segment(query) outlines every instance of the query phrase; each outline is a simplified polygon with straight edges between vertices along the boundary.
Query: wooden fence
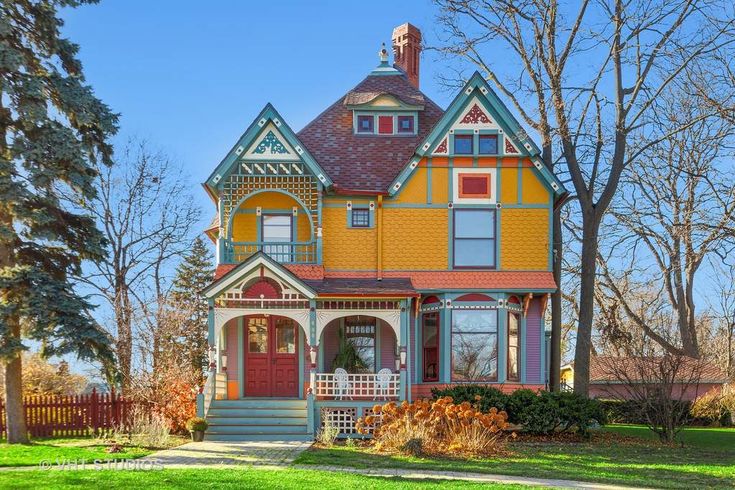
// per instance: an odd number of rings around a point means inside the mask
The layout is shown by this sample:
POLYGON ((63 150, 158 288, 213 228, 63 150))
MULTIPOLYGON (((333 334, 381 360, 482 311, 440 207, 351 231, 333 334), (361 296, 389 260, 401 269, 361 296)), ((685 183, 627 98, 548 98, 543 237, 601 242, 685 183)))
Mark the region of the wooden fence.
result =
MULTIPOLYGON (((24 396, 24 404, 26 423, 30 435, 34 437, 67 436, 86 436, 97 433, 102 429, 108 429, 122 424, 127 421, 132 409, 133 403, 115 392, 99 394, 94 389, 91 394, 70 396, 24 396)), ((5 409, 0 400, 0 437, 5 437, 5 409)))

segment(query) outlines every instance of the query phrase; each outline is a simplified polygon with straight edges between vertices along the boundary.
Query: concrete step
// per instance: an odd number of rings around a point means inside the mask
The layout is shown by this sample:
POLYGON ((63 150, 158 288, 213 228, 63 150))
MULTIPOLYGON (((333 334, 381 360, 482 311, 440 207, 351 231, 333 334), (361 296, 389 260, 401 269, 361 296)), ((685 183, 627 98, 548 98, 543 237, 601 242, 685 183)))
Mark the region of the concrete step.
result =
POLYGON ((280 434, 276 433, 266 434, 212 434, 206 433, 204 437, 205 441, 221 442, 232 441, 313 441, 314 439, 313 434, 280 434))
POLYGON ((229 417, 234 418, 238 417, 259 418, 267 419, 277 417, 307 417, 307 410, 304 408, 242 408, 213 408, 209 409, 207 417, 224 418, 229 417))
POLYGON ((221 434, 246 434, 250 435, 261 434, 307 434, 307 426, 305 425, 292 426, 274 425, 258 425, 254 426, 240 425, 210 425, 205 433, 214 435, 221 434))
POLYGON ((265 398, 263 399, 249 399, 227 400, 213 400, 212 403, 211 408, 218 408, 263 409, 270 408, 285 409, 289 408, 298 409, 306 409, 307 405, 306 400, 294 399, 279 399, 265 398))
POLYGON ((307 421, 305 413, 303 416, 282 416, 276 417, 272 416, 262 417, 254 417, 224 416, 214 416, 210 415, 207 419, 210 426, 233 425, 243 425, 247 426, 264 425, 272 425, 293 426, 306 425, 307 421))

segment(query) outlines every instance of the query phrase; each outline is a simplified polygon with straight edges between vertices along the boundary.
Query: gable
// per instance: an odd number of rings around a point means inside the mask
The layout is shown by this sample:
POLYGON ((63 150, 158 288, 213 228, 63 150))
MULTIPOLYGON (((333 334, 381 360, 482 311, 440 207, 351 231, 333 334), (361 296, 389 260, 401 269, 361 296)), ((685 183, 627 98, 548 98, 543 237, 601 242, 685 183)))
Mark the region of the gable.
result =
POLYGON ((313 175, 323 185, 328 187, 332 185, 332 181, 325 171, 321 168, 296 135, 271 104, 267 104, 258 116, 251 124, 205 182, 205 186, 210 193, 216 196, 227 176, 240 167, 246 175, 292 175, 296 176, 313 175))
MULTIPOLYGON (((524 157, 529 159, 544 185, 557 196, 567 193, 562 184, 550 170, 541 161, 539 149, 477 71, 453 101, 427 137, 420 144, 413 157, 390 186, 389 194, 393 196, 398 193, 415 170, 422 157, 439 156, 447 157, 457 154, 454 147, 455 136, 469 139, 474 138, 472 145, 474 152, 474 158, 483 157, 499 158, 508 157, 524 157), (496 147, 496 151, 485 155, 477 155, 478 141, 482 138, 488 138, 496 147)), ((460 156, 472 158, 472 154, 460 156)))

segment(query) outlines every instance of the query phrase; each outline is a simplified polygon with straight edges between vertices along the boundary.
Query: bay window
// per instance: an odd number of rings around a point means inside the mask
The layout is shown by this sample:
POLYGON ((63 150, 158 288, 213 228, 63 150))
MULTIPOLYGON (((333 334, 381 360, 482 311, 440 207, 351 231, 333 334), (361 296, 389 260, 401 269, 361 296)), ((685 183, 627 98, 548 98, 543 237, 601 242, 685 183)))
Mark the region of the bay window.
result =
POLYGON ((498 321, 497 310, 458 310, 452 310, 451 341, 452 381, 461 382, 497 381, 498 363, 498 321))

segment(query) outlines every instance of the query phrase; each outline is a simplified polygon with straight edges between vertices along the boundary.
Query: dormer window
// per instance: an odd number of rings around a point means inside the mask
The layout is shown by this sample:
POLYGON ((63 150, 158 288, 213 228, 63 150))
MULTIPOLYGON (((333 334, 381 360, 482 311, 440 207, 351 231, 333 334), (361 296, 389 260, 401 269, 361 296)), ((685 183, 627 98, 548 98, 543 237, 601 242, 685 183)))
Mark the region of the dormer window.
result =
POLYGON ((374 134, 374 115, 357 115, 357 132, 361 133, 374 134))
POLYGON ((355 133, 360 135, 401 136, 412 136, 416 135, 417 123, 417 113, 399 113, 384 110, 371 112, 355 111, 355 133))

